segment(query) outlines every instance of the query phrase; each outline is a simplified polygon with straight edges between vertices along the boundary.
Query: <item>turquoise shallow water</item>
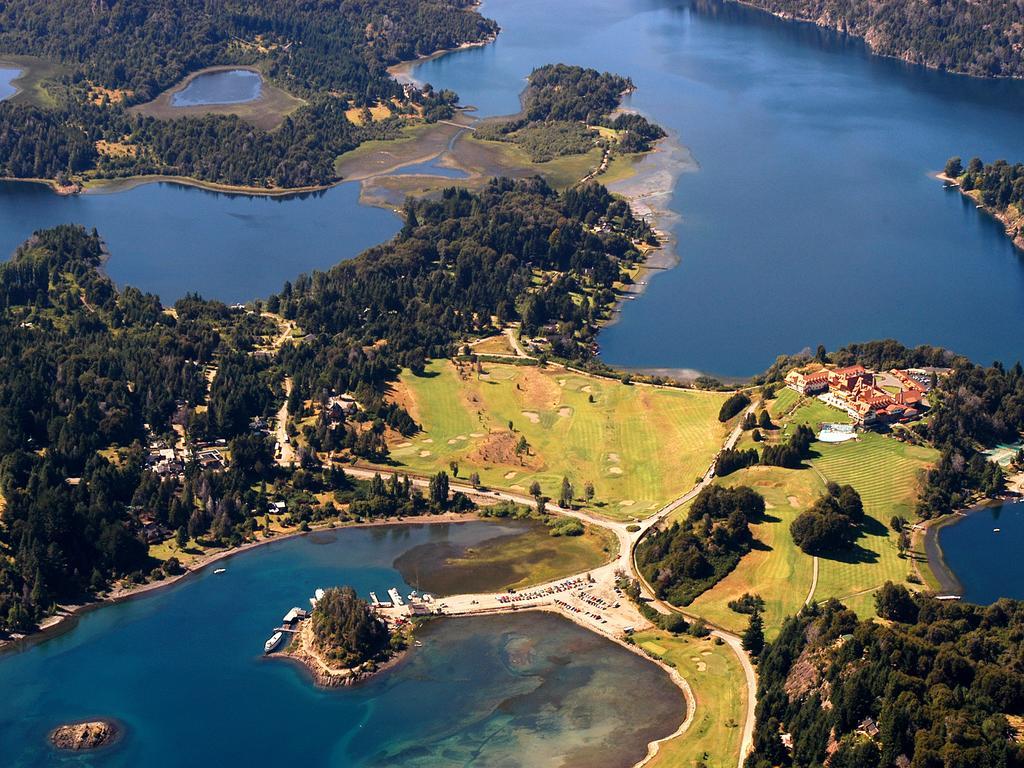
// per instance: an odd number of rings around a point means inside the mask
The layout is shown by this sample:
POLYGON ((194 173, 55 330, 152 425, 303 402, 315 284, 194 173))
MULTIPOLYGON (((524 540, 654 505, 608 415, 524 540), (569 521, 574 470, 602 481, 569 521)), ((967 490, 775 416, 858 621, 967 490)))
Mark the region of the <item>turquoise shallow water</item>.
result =
POLYGON ((211 105, 236 104, 253 101, 259 97, 262 89, 262 78, 258 73, 247 70, 229 70, 205 73, 193 78, 185 88, 171 96, 171 107, 181 107, 211 105))
POLYGON ((437 540, 468 544, 510 528, 485 522, 455 525, 406 526, 321 533, 275 543, 225 560, 226 574, 216 575, 210 570, 153 595, 87 613, 72 631, 18 653, 0 655, 0 750, 7 768, 74 765, 101 768, 208 766, 270 766, 293 762, 299 754, 311 766, 629 766, 644 755, 646 742, 673 732, 683 717, 683 699, 666 674, 647 661, 558 617, 539 614, 437 621, 419 634, 423 644, 392 670, 356 687, 330 691, 316 690, 301 669, 287 662, 261 659, 262 642, 291 605, 303 606, 315 587, 350 583, 364 595, 394 586, 407 589, 391 562, 408 548, 437 540), (101 716, 115 718, 126 725, 125 739, 108 749, 78 757, 58 754, 47 745, 47 731, 62 722, 101 716), (622 703, 643 700, 643 717, 622 703))
POLYGON ((962 586, 964 600, 980 604, 989 604, 1002 597, 1024 600, 1024 587, 1019 558, 1024 545, 1024 503, 1008 503, 970 513, 958 522, 941 528, 938 534, 944 560, 962 586))

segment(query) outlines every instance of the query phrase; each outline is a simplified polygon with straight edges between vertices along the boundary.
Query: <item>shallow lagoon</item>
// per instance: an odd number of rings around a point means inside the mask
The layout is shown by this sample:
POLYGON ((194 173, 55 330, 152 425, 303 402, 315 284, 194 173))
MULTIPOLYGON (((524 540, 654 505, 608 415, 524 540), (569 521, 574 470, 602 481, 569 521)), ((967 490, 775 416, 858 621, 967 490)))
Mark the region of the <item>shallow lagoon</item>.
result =
POLYGON ((183 89, 173 94, 171 100, 171 107, 184 107, 246 103, 259 99, 262 89, 262 78, 259 73, 248 70, 221 70, 199 74, 192 78, 183 89))
POLYGON ((17 93, 18 89, 12 82, 22 74, 22 69, 0 65, 0 101, 6 100, 17 93))
POLYGON ((263 641, 288 608, 303 605, 316 587, 348 582, 364 596, 371 590, 408 589, 390 563, 407 549, 433 541, 464 545, 518 528, 491 522, 452 525, 400 526, 321 533, 282 541, 221 561, 227 572, 216 576, 211 569, 161 592, 85 614, 73 631, 20 652, 0 656, 0 689, 3 693, 0 741, 9 768, 87 764, 96 768, 261 765, 286 764, 299 755, 317 755, 316 765, 358 768, 364 766, 630 766, 645 754, 645 743, 673 732, 683 717, 683 698, 668 676, 651 663, 559 617, 537 613, 437 621, 418 634, 423 643, 394 669, 354 688, 326 691, 314 688, 301 669, 287 662, 260 658, 263 641), (111 748, 85 756, 59 756, 46 742, 46 733, 59 722, 99 716, 114 717, 126 725, 126 737, 111 748))

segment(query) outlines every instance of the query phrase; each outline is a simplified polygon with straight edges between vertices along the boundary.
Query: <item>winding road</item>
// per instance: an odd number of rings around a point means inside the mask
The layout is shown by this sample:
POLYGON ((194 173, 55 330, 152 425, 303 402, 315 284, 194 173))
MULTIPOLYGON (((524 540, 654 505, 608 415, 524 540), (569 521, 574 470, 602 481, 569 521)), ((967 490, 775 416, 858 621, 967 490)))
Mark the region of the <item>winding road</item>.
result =
MULTIPOLYGON (((635 553, 638 543, 649 533, 714 481, 717 455, 697 484, 639 523, 614 521, 584 509, 566 509, 550 506, 551 512, 612 531, 618 542, 618 554, 607 563, 586 573, 569 576, 520 591, 514 603, 510 603, 508 593, 485 593, 449 596, 439 600, 445 615, 470 615, 522 610, 543 610, 554 611, 605 636, 635 652, 641 651, 623 639, 630 629, 648 624, 629 600, 621 598, 615 587, 620 573, 625 573, 637 580, 653 607, 663 614, 677 612, 692 621, 699 618, 659 600, 637 567, 635 553), (592 599, 600 601, 596 609, 592 599), (627 530, 637 524, 638 530, 627 530)), ((734 652, 743 670, 746 687, 746 705, 737 767, 741 768, 752 747, 755 712, 757 680, 755 670, 739 636, 712 624, 712 636, 719 638, 734 652)), ((452 479, 449 489, 486 503, 505 501, 532 507, 536 502, 532 496, 501 490, 480 488, 452 479)), ((344 466, 345 473, 359 480, 399 472, 418 488, 429 488, 429 478, 396 468, 358 465, 344 466)), ((674 736, 681 735, 693 720, 693 713, 699 704, 686 680, 675 670, 662 664, 683 691, 687 704, 687 718, 674 736)), ((294 459, 294 451, 286 439, 285 425, 288 419, 287 398, 277 416, 277 432, 282 448, 278 463, 287 467, 294 459)), ((733 448, 742 434, 742 417, 724 441, 722 450, 733 448)), ((756 401, 743 414, 755 411, 756 401)), ((291 382, 286 380, 286 392, 290 390, 291 382)), ((640 765, 651 759, 653 751, 640 765)))

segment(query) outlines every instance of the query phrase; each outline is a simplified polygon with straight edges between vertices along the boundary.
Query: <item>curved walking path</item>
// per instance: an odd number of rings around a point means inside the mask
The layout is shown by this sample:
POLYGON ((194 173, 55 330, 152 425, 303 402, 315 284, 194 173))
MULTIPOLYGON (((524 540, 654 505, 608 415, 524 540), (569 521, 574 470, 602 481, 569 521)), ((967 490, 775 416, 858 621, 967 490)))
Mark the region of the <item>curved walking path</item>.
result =
POLYGON ((813 601, 818 581, 819 571, 819 558, 815 555, 812 560, 813 565, 812 582, 807 596, 805 600, 805 606, 810 605, 813 601))

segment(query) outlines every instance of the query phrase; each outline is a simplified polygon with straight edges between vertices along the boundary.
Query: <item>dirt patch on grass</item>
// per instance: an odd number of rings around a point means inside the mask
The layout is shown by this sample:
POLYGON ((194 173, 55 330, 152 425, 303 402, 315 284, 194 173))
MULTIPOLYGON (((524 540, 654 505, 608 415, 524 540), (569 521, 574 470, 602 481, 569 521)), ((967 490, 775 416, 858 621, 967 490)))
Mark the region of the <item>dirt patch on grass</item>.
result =
POLYGON ((800 504, 799 500, 796 496, 790 495, 786 497, 790 506, 794 508, 800 508, 800 504))
POLYGON ((524 368, 518 382, 524 403, 541 411, 555 409, 561 401, 561 391, 556 382, 536 368, 524 368))
POLYGON ((516 456, 515 449, 519 439, 517 434, 506 430, 491 432, 480 446, 470 454, 470 461, 493 465, 508 465, 521 466, 527 469, 535 469, 542 464, 536 456, 516 456))

